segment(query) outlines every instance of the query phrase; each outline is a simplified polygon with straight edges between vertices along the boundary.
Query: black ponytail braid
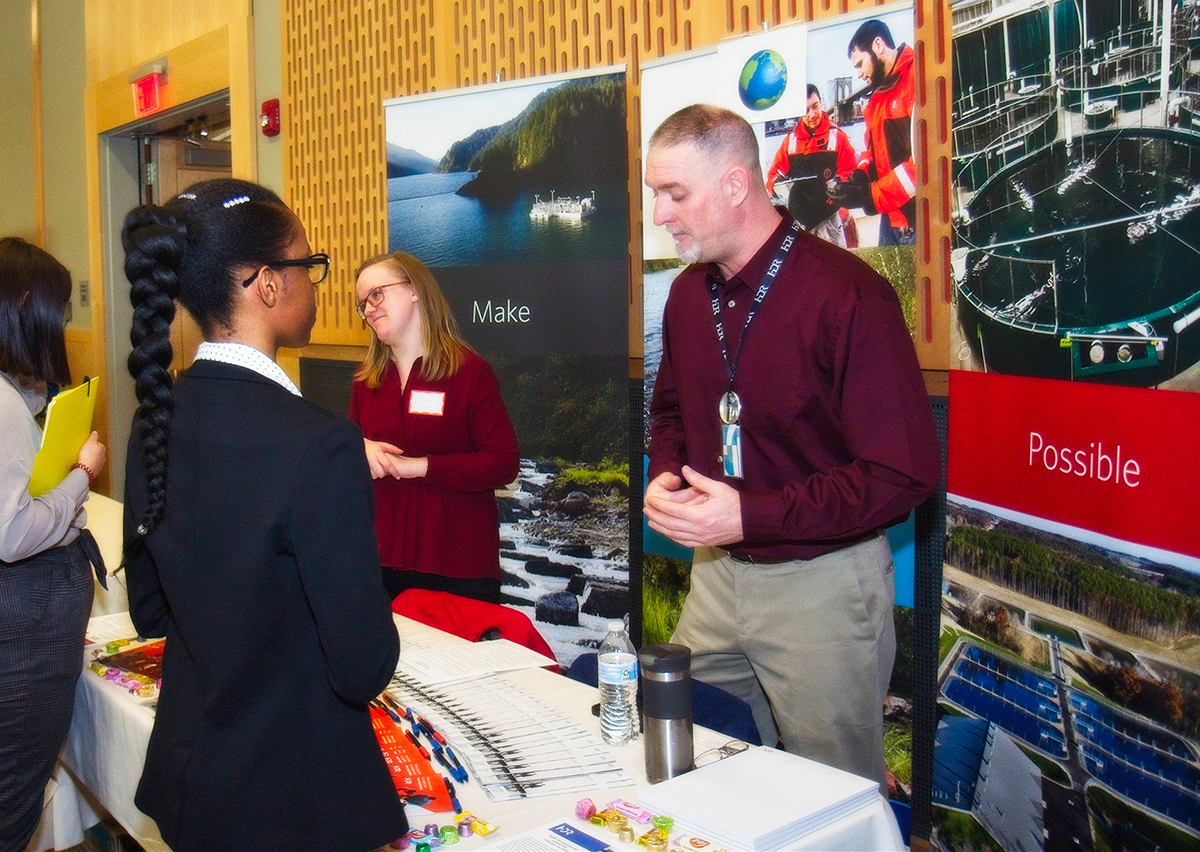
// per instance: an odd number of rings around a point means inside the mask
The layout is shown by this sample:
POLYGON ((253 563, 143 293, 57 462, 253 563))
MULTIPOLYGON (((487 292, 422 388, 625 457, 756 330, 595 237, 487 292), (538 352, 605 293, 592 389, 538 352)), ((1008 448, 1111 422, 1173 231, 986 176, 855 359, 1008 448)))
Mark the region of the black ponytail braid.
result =
POLYGON ((167 454, 174 403, 173 381, 168 371, 173 355, 170 332, 176 310, 175 299, 179 292, 179 272, 186 255, 186 223, 168 209, 148 205, 134 209, 127 217, 122 234, 122 242, 126 253, 125 272, 131 284, 130 296, 134 311, 130 337, 133 348, 128 360, 128 368, 134 379, 139 406, 134 425, 140 432, 148 496, 147 507, 134 533, 125 543, 125 558, 160 522, 165 509, 167 454))
POLYGON ((177 301, 189 312, 208 340, 221 328, 232 328, 235 298, 246 270, 280 260, 301 226, 294 215, 274 192, 247 181, 225 178, 197 183, 161 207, 146 205, 135 208, 126 217, 122 237, 134 311, 128 367, 134 379, 139 406, 134 425, 140 432, 147 496, 146 511, 125 544, 125 563, 163 519, 166 509, 168 450, 175 399, 169 368, 173 354, 169 333, 177 301))

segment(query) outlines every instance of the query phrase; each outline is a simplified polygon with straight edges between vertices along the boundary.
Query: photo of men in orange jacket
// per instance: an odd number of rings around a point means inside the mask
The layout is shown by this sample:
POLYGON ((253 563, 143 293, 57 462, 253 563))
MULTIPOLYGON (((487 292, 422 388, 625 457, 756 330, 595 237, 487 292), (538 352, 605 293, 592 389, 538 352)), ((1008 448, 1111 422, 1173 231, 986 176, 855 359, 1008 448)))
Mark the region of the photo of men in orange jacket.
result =
POLYGON ((849 41, 848 56, 858 76, 869 84, 869 99, 864 109, 865 143, 857 168, 848 179, 831 182, 827 191, 832 201, 840 207, 861 208, 869 214, 880 213, 879 246, 913 244, 915 240, 916 170, 912 147, 912 116, 915 99, 913 48, 905 44, 896 47, 888 25, 873 18, 863 23, 849 41))
POLYGON ((767 172, 766 185, 767 191, 781 198, 806 230, 844 248, 847 244, 843 223, 845 215, 826 193, 825 184, 832 179, 847 180, 856 168, 859 159, 846 132, 832 123, 823 106, 820 92, 816 85, 810 83, 807 87, 806 111, 793 130, 781 143, 767 172), (806 161, 816 160, 812 155, 832 151, 836 156, 833 174, 825 175, 819 169, 806 167, 806 161), (775 190, 778 181, 781 191, 775 190))

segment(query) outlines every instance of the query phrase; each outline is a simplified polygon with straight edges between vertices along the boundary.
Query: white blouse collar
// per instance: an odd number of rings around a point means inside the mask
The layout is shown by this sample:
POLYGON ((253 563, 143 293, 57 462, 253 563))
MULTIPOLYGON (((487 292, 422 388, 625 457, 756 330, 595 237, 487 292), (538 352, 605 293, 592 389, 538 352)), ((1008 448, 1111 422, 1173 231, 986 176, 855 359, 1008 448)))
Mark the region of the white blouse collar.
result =
POLYGON ((285 388, 294 395, 300 396, 301 392, 278 364, 259 350, 242 343, 204 341, 199 345, 195 360, 207 360, 239 366, 249 369, 285 388))

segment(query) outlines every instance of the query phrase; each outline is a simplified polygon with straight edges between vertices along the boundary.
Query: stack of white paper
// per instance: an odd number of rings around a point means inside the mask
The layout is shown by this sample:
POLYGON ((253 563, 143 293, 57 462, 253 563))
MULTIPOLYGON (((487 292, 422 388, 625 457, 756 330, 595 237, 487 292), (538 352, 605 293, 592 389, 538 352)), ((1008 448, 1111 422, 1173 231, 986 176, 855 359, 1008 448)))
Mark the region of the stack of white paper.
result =
POLYGON ((653 813, 673 816, 676 827, 727 848, 760 852, 775 851, 874 802, 880 791, 877 782, 788 753, 767 747, 755 747, 639 791, 638 804, 653 813))

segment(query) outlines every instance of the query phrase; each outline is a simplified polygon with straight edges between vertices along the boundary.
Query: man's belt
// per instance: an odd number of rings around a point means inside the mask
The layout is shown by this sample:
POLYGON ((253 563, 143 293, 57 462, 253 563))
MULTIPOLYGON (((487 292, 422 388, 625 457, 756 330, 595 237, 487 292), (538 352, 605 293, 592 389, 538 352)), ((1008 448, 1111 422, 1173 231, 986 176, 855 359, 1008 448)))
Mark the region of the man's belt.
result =
MULTIPOLYGON (((777 558, 772 559, 757 557, 750 554, 736 552, 722 548, 718 548, 734 561, 743 564, 769 565, 795 561, 802 561, 802 557, 785 558, 781 559, 777 558)), ((886 529, 880 528, 866 534, 859 539, 849 542, 836 549, 840 550, 858 545, 877 537, 886 534, 886 529)))

